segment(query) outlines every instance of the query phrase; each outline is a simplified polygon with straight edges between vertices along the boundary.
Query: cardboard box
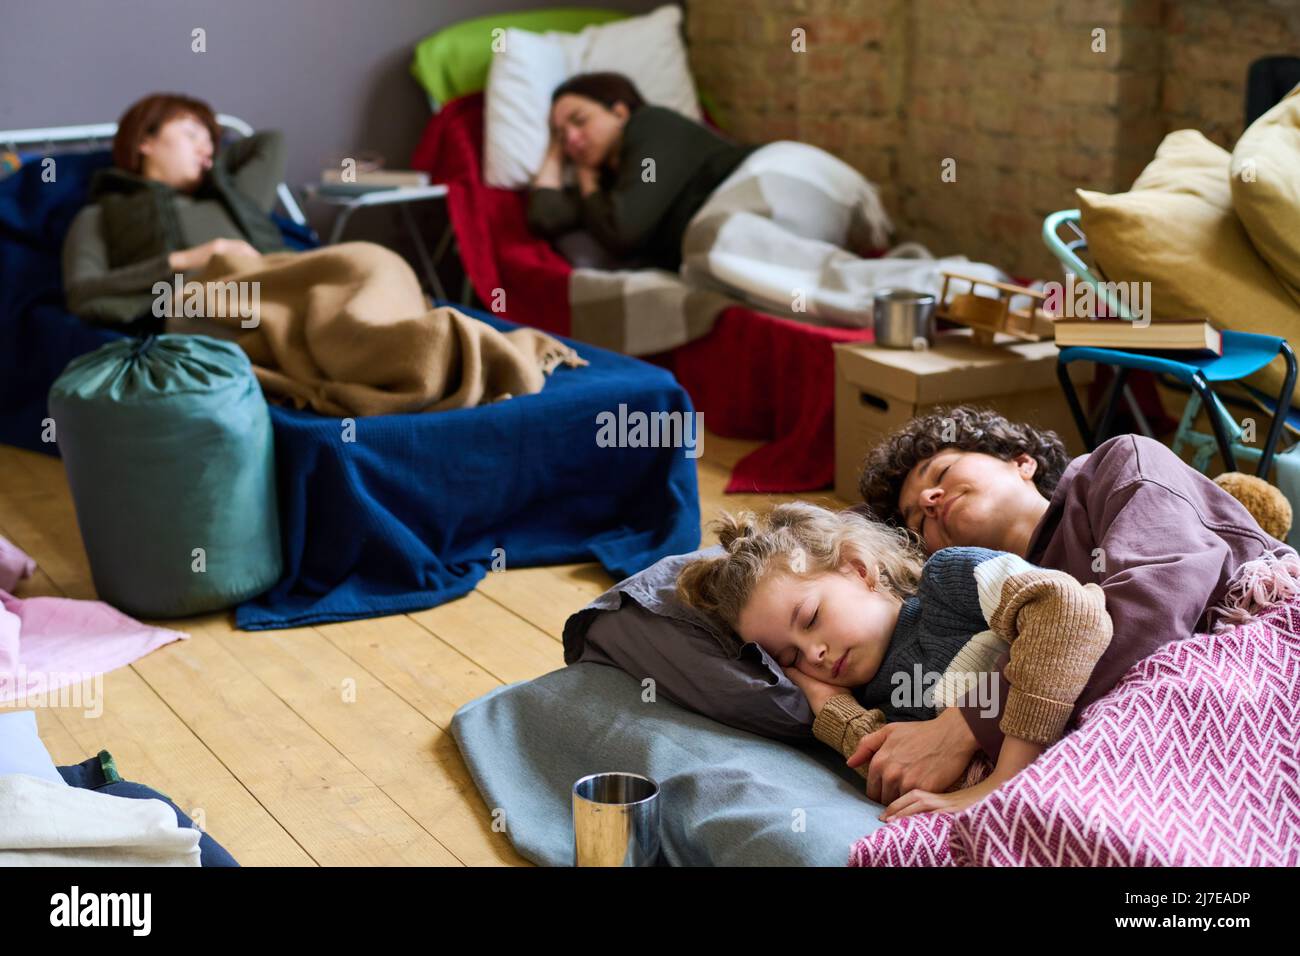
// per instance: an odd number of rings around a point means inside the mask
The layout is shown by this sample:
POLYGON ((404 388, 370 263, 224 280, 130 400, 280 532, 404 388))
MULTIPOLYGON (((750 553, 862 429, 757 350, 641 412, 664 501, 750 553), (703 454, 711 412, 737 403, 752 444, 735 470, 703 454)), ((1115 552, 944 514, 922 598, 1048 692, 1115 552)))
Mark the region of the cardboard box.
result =
MULTIPOLYGON (((991 408, 1008 418, 1056 431, 1073 456, 1085 450, 1057 379, 1056 362, 1058 350, 1053 342, 1024 343, 1000 334, 992 347, 973 344, 969 328, 940 333, 932 349, 919 351, 882 348, 872 344, 846 343, 835 346, 835 442, 837 495, 850 502, 860 501, 857 488, 862 461, 871 446, 912 418, 932 412, 936 407, 969 404, 991 408)), ((1081 389, 1093 380, 1094 364, 1078 361, 1070 366, 1072 381, 1081 389)))

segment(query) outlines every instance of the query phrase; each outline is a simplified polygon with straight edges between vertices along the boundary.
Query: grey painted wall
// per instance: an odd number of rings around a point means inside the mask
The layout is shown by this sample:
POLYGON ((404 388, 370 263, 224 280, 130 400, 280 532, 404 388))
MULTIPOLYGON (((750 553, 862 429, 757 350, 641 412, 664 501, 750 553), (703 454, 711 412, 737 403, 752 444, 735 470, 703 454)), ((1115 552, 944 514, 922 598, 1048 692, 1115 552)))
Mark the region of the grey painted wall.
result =
MULTIPOLYGON (((496 11, 567 5, 524 0, 77 0, 18 0, 5 3, 0 30, 0 129, 113 121, 137 98, 151 91, 174 90, 204 98, 219 111, 237 115, 258 127, 277 126, 288 136, 288 180, 295 189, 316 179, 331 157, 370 149, 384 154, 389 167, 405 168, 430 114, 423 90, 408 73, 414 44, 443 26, 496 11), (197 26, 206 29, 207 52, 191 52, 191 31, 197 26)), ((590 5, 644 13, 658 5, 654 0, 590 0, 590 5)), ((328 211, 306 210, 318 228, 328 222, 328 211)), ((359 214, 354 221, 363 230, 362 216, 383 216, 379 210, 359 214)))

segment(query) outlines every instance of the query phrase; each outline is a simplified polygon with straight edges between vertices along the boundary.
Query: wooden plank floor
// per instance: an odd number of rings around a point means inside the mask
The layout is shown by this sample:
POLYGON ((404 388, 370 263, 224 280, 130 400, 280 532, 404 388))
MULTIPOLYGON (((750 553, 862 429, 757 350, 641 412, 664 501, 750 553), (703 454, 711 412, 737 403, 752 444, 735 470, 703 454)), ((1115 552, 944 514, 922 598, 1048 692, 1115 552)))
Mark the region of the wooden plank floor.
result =
MULTIPOLYGON (((513 569, 487 576, 475 592, 437 609, 370 620, 267 632, 239 632, 230 612, 162 623, 192 634, 104 677, 101 714, 88 716, 85 707, 39 708, 41 735, 57 763, 74 763, 107 748, 126 778, 147 784, 169 795, 246 865, 523 865, 504 834, 493 832, 489 815, 446 728, 455 709, 501 684, 528 679, 562 666, 561 628, 568 615, 613 583, 598 564, 513 569)), ((35 558, 41 569, 17 593, 95 597, 61 460, 0 445, 0 532, 35 558)), ((755 445, 707 435, 698 465, 702 512, 706 523, 720 507, 761 509, 794 496, 723 495, 731 465, 755 445)), ((829 504, 836 500, 826 492, 806 497, 829 504)))

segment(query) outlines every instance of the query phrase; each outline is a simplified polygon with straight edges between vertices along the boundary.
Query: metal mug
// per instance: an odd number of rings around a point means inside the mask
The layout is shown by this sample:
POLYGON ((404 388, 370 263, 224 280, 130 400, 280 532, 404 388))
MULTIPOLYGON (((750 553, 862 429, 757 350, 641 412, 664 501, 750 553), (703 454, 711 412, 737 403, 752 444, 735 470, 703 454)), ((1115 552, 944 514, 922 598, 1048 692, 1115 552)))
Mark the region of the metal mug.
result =
POLYGON ((605 867, 652 866, 656 864, 660 848, 660 786, 648 777, 627 772, 609 772, 589 775, 578 780, 573 786, 572 801, 574 833, 574 866, 597 866, 605 867))
POLYGON ((934 314, 936 305, 936 297, 929 293, 906 289, 884 289, 875 294, 873 305, 873 325, 876 344, 883 347, 923 350, 933 343, 935 328, 934 314))

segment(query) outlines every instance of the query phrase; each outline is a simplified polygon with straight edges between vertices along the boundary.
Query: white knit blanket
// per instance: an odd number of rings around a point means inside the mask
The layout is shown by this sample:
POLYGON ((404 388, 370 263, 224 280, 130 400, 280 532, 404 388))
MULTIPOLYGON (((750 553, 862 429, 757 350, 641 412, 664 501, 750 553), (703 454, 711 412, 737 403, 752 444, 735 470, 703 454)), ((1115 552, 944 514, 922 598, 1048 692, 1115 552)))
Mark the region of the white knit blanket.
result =
POLYGON ((179 827, 175 811, 161 800, 120 797, 18 774, 0 776, 0 866, 200 866, 199 829, 179 827))
MULTIPOLYGON (((693 217, 683 236, 683 263, 678 273, 655 269, 607 271, 576 267, 569 276, 572 337, 633 356, 660 353, 707 334, 724 308, 741 304, 809 324, 860 327, 870 324, 873 294, 887 286, 939 293, 944 269, 1001 282, 1008 277, 995 267, 956 256, 938 259, 911 243, 895 249, 884 258, 863 257, 863 253, 884 251, 893 227, 873 184, 837 157, 806 143, 780 141, 757 148, 719 185, 693 217)), ((967 291, 970 285, 958 283, 953 292, 967 291)))

